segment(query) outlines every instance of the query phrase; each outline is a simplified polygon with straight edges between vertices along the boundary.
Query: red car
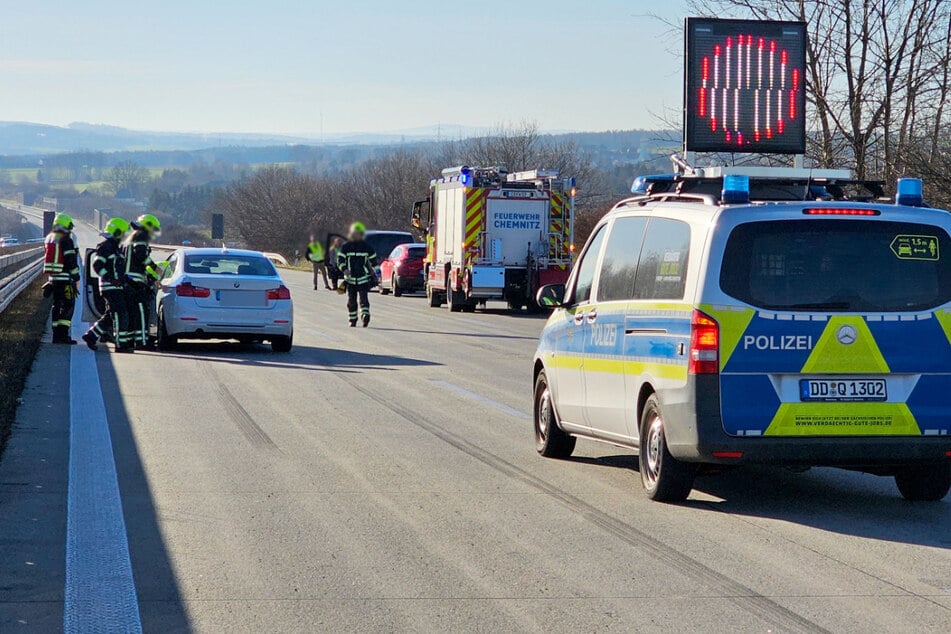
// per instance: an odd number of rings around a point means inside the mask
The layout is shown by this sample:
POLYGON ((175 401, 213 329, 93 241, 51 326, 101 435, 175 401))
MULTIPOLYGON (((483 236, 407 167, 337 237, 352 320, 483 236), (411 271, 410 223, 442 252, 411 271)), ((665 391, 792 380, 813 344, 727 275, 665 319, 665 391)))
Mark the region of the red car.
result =
POLYGON ((382 263, 380 269, 380 290, 382 294, 387 294, 392 291, 395 296, 400 296, 405 292, 424 291, 423 262, 427 246, 423 243, 409 243, 396 246, 386 259, 382 263))

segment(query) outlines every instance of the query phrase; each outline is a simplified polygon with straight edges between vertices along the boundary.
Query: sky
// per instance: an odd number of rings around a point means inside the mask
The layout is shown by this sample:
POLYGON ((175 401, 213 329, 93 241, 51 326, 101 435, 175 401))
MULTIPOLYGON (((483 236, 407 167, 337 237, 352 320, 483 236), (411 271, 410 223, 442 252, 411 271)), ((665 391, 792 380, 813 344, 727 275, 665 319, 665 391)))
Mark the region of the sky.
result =
POLYGON ((593 130, 655 128, 666 111, 681 107, 682 34, 664 23, 682 23, 685 0, 510 0, 494 3, 417 0, 164 0, 148 2, 105 0, 38 0, 5 6, 0 24, 0 119, 64 125, 78 121, 143 130, 304 134, 405 131, 439 124, 488 127, 532 121, 545 130, 593 130))

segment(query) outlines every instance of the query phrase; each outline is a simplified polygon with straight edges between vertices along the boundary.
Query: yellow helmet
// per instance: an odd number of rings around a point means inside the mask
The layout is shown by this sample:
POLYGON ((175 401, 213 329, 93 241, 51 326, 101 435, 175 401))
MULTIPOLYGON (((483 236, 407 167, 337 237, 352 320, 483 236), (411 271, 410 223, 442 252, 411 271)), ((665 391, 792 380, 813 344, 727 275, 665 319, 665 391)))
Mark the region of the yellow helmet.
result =
POLYGON ((59 228, 70 232, 75 226, 72 217, 65 213, 60 213, 55 216, 52 224, 53 228, 59 228))
POLYGON ((126 220, 116 217, 118 218, 112 218, 107 222, 102 235, 113 238, 119 238, 130 229, 130 225, 126 220))
POLYGON ((161 226, 159 220, 152 214, 143 214, 136 219, 136 224, 141 227, 147 230, 152 237, 157 237, 161 231, 161 226))
POLYGON ((352 223, 349 230, 349 235, 351 240, 355 239, 359 239, 363 238, 366 230, 365 225, 361 222, 357 221, 352 223))

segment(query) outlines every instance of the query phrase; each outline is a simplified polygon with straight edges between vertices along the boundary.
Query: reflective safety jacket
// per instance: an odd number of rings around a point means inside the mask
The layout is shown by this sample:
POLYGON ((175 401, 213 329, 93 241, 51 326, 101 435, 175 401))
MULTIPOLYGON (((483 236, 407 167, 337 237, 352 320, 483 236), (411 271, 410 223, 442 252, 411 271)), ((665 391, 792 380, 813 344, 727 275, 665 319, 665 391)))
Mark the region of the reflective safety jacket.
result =
POLYGON ((151 248, 149 244, 149 234, 144 228, 136 227, 123 242, 121 249, 122 255, 125 261, 125 273, 132 281, 142 284, 148 284, 153 280, 157 280, 160 274, 157 266, 151 257, 151 248))
POLYGON ((77 282, 80 277, 76 248, 70 233, 54 229, 45 239, 45 259, 43 272, 49 275, 50 280, 69 283, 77 282))
POLYGON ((374 268, 378 263, 377 255, 369 244, 363 240, 355 240, 347 243, 340 248, 337 257, 337 265, 339 269, 346 270, 344 278, 347 283, 353 285, 363 285, 371 282, 375 275, 374 268))
POLYGON ((98 244, 92 260, 91 265, 99 279, 99 287, 101 291, 122 290, 126 267, 119 241, 113 238, 107 238, 98 244))
POLYGON ((325 255, 323 246, 320 242, 316 241, 308 244, 308 248, 307 259, 315 263, 323 263, 325 260, 325 255))

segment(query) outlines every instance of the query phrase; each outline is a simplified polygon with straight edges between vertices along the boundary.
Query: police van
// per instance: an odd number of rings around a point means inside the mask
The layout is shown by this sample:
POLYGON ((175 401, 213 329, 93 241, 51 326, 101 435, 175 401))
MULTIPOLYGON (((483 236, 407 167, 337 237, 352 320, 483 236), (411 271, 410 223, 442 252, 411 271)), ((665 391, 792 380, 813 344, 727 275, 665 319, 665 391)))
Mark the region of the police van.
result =
POLYGON ((901 178, 895 203, 883 198, 882 183, 854 181, 846 170, 705 168, 688 175, 648 177, 635 183, 636 196, 618 203, 595 227, 566 285, 540 288, 538 302, 555 308, 540 337, 534 365, 534 427, 537 452, 546 457, 564 458, 572 454, 577 436, 637 449, 642 482, 649 498, 671 502, 687 498, 703 465, 775 464, 792 467, 835 466, 894 477, 901 495, 910 500, 940 500, 951 489, 951 214, 923 205, 921 180, 901 178))

